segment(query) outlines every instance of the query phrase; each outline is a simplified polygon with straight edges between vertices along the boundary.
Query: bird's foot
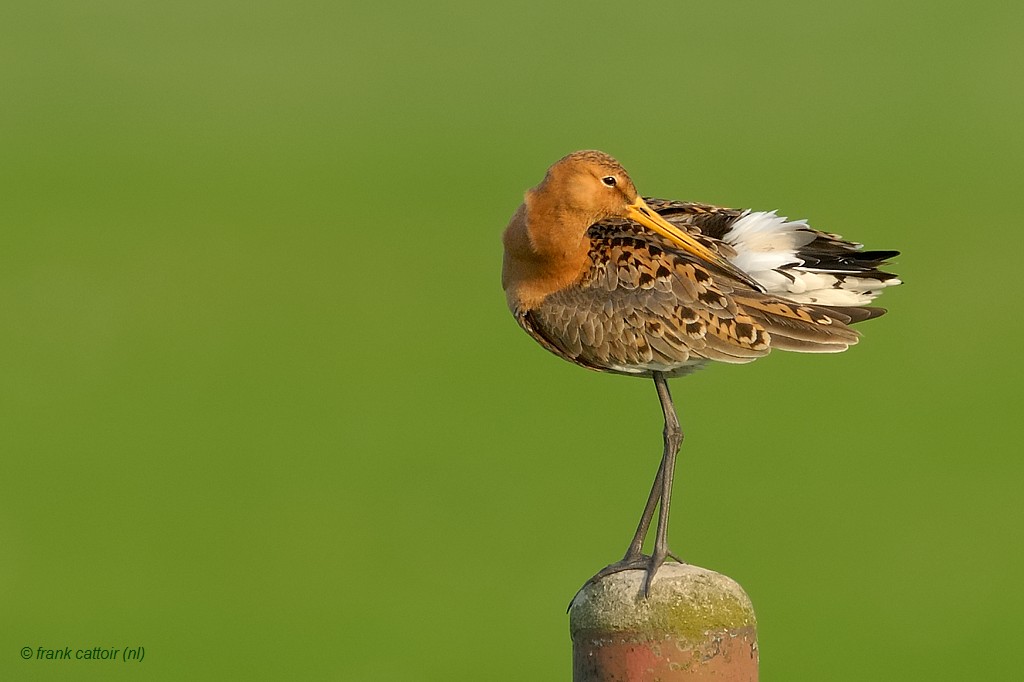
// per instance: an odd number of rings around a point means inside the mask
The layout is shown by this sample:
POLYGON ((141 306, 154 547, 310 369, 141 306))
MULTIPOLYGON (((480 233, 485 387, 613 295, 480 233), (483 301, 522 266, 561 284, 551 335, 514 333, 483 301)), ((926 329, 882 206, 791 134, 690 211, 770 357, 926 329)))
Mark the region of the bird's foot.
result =
POLYGON ((643 586, 642 595, 645 599, 649 596, 651 584, 656 573, 667 558, 682 564, 687 563, 674 554, 667 551, 661 552, 655 551, 654 555, 647 555, 640 553, 628 554, 621 560, 603 568, 583 584, 570 603, 569 608, 582 591, 588 586, 596 583, 608 575, 629 570, 644 570, 646 574, 643 586))

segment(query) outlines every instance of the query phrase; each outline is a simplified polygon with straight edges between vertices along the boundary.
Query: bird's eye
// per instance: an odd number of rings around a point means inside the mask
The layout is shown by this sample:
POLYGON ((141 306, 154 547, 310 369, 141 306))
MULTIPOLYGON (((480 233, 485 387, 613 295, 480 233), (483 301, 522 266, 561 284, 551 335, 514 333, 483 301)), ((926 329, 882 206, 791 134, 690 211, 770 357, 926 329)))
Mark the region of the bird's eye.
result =
POLYGON ((614 187, 617 183, 617 179, 613 176, 606 176, 601 178, 603 184, 609 187, 614 187))

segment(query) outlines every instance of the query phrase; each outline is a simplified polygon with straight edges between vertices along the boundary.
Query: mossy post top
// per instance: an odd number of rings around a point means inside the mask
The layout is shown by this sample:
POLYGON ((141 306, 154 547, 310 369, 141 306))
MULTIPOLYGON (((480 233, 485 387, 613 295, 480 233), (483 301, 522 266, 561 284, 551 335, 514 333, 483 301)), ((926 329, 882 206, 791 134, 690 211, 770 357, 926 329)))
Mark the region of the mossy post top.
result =
POLYGON ((719 680, 757 681, 758 658, 755 615, 750 599, 734 580, 716 572, 686 564, 666 564, 659 570, 647 599, 642 596, 644 571, 624 571, 607 576, 581 590, 570 607, 570 630, 574 645, 574 682, 604 682, 621 679, 678 681, 704 679, 710 675, 719 680))

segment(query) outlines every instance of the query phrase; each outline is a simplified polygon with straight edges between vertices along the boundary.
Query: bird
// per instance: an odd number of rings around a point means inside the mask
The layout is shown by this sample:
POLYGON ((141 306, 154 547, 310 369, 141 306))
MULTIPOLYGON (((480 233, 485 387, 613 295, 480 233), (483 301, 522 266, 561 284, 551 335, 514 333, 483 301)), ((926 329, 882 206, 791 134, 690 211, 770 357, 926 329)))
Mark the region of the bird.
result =
POLYGON ((777 350, 813 353, 842 352, 859 341, 852 324, 881 316, 885 309, 869 305, 885 288, 902 283, 897 275, 882 270, 899 251, 863 249, 862 245, 770 211, 726 208, 708 204, 640 196, 630 176, 616 159, 602 151, 586 150, 570 153, 550 166, 541 182, 527 192, 503 232, 502 284, 509 309, 521 328, 544 348, 559 357, 591 370, 654 380, 664 420, 662 456, 637 528, 622 559, 603 568, 587 584, 619 571, 645 570, 642 591, 646 598, 659 569, 667 559, 682 561, 668 547, 668 525, 675 461, 684 436, 667 382, 711 363, 747 363, 777 350), (642 550, 657 508, 658 516, 652 552, 646 555, 642 550))

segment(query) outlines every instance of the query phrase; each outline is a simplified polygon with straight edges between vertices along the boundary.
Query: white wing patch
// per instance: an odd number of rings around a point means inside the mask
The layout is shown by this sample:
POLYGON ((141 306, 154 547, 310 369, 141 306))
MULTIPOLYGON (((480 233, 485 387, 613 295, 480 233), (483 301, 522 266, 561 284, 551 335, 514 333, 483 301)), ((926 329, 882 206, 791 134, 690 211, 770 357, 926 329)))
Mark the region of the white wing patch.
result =
POLYGON ((812 242, 816 235, 805 220, 791 220, 774 212, 748 211, 742 214, 723 236, 723 240, 735 249, 736 255, 731 261, 762 284, 768 292, 780 294, 795 302, 833 306, 856 306, 869 304, 886 287, 901 284, 900 279, 893 278, 882 281, 876 278, 859 277, 853 272, 831 271, 804 267, 804 261, 797 255, 800 248, 812 242))
POLYGON ((804 220, 790 221, 785 217, 776 215, 776 212, 747 211, 733 224, 728 232, 723 236, 723 240, 734 248, 737 254, 733 261, 736 266, 760 280, 759 275, 787 265, 801 265, 802 261, 796 255, 797 249, 813 241, 814 235, 804 220))

